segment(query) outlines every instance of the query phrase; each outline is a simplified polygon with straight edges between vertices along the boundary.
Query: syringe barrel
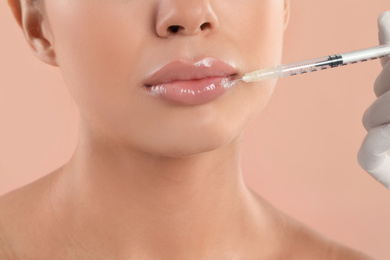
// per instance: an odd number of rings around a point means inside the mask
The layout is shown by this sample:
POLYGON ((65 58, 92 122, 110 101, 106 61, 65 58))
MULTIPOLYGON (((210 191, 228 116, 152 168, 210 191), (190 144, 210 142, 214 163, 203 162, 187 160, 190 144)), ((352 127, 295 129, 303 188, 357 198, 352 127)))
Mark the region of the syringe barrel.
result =
POLYGON ((279 77, 280 77, 281 74, 279 73, 281 72, 279 68, 280 66, 276 67, 273 67, 266 69, 255 71, 245 74, 245 75, 242 79, 246 82, 253 82, 270 79, 275 79, 279 77))
POLYGON ((343 60, 344 64, 348 64, 362 62, 370 60, 373 60, 384 57, 389 56, 390 52, 390 45, 383 45, 375 47, 354 51, 348 52, 339 55, 343 56, 343 60))
POLYGON ((285 65, 281 65, 277 67, 280 72, 279 73, 279 77, 293 76, 296 75, 325 70, 329 68, 333 68, 342 65, 342 57, 338 55, 332 55, 334 56, 329 56, 298 62, 285 65))
POLYGON ((269 79, 273 79, 278 78, 303 74, 310 72, 313 72, 330 68, 337 66, 341 64, 340 57, 332 56, 327 56, 329 57, 324 57, 283 65, 278 66, 252 72, 246 74, 242 79, 247 82, 251 82, 269 79))
POLYGON ((390 45, 382 45, 376 47, 338 54, 320 58, 313 59, 305 61, 284 65, 278 66, 280 77, 292 76, 312 72, 333 68, 366 61, 386 57, 390 55, 390 45))

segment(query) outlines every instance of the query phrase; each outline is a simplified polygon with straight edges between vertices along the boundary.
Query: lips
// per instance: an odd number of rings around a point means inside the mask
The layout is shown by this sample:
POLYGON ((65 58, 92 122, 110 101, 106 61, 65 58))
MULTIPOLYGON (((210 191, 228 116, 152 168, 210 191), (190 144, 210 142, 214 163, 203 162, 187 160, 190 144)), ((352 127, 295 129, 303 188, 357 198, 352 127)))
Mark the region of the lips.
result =
POLYGON ((152 74, 146 81, 145 84, 149 93, 154 96, 168 102, 181 105, 196 105, 209 102, 223 95, 232 85, 234 78, 237 74, 236 69, 232 66, 225 62, 214 58, 205 58, 197 62, 173 61, 165 65, 152 74))

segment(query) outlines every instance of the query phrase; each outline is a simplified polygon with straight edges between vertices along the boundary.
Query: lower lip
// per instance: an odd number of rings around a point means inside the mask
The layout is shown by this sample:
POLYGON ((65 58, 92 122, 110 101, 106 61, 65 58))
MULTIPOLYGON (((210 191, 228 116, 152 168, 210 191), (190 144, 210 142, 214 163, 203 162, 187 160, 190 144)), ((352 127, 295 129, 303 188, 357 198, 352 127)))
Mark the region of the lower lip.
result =
POLYGON ((153 96, 157 97, 174 104, 183 105, 197 105, 207 103, 212 101, 223 95, 232 85, 231 77, 212 77, 195 80, 181 81, 177 81, 151 86, 147 86, 149 93, 153 96))

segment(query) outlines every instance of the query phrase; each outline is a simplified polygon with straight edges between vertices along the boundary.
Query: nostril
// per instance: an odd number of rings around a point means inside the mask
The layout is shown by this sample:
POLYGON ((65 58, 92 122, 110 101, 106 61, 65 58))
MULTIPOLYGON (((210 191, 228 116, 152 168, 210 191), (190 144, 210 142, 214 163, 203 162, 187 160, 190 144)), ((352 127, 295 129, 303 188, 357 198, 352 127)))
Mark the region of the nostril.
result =
POLYGON ((181 26, 177 25, 172 25, 174 26, 169 26, 168 29, 169 32, 176 33, 178 32, 180 28, 183 28, 181 26))
MULTIPOLYGON (((176 33, 180 31, 180 30, 184 30, 186 29, 182 26, 178 25, 172 25, 168 27, 168 32, 172 33, 176 33)), ((201 31, 211 28, 211 24, 208 22, 204 23, 200 26, 200 29, 201 31)))
POLYGON ((202 30, 203 32, 203 30, 211 28, 211 24, 208 22, 204 23, 200 26, 201 31, 202 30))

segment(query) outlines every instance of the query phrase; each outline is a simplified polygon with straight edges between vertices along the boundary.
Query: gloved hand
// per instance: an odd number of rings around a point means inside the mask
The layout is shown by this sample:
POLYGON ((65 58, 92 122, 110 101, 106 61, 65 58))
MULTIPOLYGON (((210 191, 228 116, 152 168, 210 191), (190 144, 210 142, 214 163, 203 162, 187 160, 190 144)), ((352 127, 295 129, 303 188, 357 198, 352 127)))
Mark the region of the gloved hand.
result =
MULTIPOLYGON (((363 142, 358 154, 358 161, 361 166, 377 180, 390 189, 390 105, 390 58, 383 58, 381 62, 383 69, 377 78, 374 85, 374 90, 377 97, 376 101, 365 111, 363 118, 363 124, 368 132, 363 142)), ((380 44, 390 44, 390 12, 384 12, 378 17, 379 37, 380 44)))

